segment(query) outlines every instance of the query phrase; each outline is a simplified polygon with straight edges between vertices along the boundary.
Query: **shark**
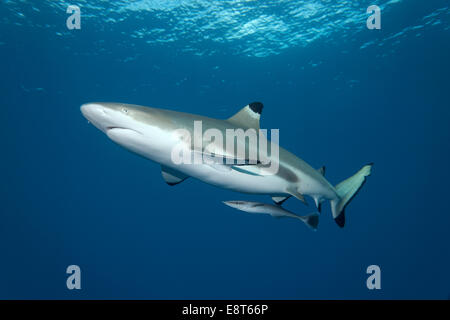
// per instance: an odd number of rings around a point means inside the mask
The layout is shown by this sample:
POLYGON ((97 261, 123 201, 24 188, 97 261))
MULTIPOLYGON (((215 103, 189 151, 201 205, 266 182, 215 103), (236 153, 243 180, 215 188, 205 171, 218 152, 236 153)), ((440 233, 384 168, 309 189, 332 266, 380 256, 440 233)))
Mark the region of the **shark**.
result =
POLYGON ((80 108, 83 116, 111 140, 128 150, 161 165, 161 174, 166 183, 172 186, 177 185, 190 177, 197 179, 211 185, 247 194, 264 195, 270 196, 275 204, 281 206, 288 198, 293 197, 306 204, 305 195, 312 198, 320 213, 323 201, 329 201, 333 218, 339 227, 345 227, 345 211, 347 206, 359 191, 371 173, 373 163, 366 164, 350 177, 335 185, 331 184, 325 177, 325 167, 316 169, 292 153, 273 143, 267 144, 270 152, 263 152, 261 145, 265 135, 258 134, 259 143, 251 143, 245 135, 235 136, 236 147, 231 151, 210 137, 196 135, 197 124, 201 123, 203 129, 226 134, 230 130, 254 130, 261 133, 260 122, 263 106, 262 102, 252 102, 227 119, 222 119, 165 109, 121 103, 103 102, 84 103, 80 108), (206 161, 174 161, 174 149, 193 158, 199 155, 206 161), (244 149, 244 153, 234 151, 240 147, 244 149), (247 155, 256 153, 256 158, 247 155))
POLYGON ((309 227, 314 230, 317 230, 318 225, 319 221, 319 214, 316 212, 314 212, 304 216, 300 216, 282 207, 278 204, 270 204, 258 202, 244 201, 223 201, 224 204, 228 206, 236 209, 242 211, 255 214, 266 214, 271 216, 275 218, 279 218, 288 217, 298 219, 303 222, 309 227))

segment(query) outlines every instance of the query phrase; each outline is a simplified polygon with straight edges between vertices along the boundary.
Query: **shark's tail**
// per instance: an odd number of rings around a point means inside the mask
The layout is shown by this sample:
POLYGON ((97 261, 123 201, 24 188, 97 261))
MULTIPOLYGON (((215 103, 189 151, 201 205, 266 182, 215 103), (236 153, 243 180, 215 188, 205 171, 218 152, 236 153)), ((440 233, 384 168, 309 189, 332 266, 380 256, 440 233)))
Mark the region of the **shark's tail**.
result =
POLYGON ((363 167, 354 175, 335 186, 335 188, 338 196, 339 197, 331 201, 332 215, 336 222, 340 227, 344 227, 345 223, 345 209, 346 207, 361 188, 365 182, 365 178, 371 174, 371 169, 373 164, 371 163, 363 167))

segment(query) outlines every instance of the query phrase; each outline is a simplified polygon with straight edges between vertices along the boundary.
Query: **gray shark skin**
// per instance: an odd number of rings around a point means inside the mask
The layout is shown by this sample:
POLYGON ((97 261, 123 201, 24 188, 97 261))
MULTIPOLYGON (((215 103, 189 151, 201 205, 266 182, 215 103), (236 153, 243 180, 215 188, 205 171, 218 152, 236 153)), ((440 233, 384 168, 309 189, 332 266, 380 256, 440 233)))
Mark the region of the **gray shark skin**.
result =
MULTIPOLYGON (((273 156, 268 142, 269 152, 268 157, 271 163, 277 163, 277 172, 268 172, 263 164, 257 163, 236 166, 220 163, 186 163, 174 164, 171 151, 178 146, 185 144, 187 150, 193 153, 199 151, 193 149, 194 141, 185 141, 185 137, 175 134, 180 128, 190 133, 195 139, 194 122, 201 121, 203 131, 214 128, 225 134, 227 129, 259 129, 259 121, 263 106, 260 102, 250 103, 229 119, 221 120, 193 114, 128 104, 96 102, 81 105, 81 111, 86 119, 119 145, 145 158, 161 164, 163 178, 170 185, 178 184, 187 178, 192 177, 215 186, 249 194, 260 194, 272 196, 275 202, 281 203, 292 195, 305 203, 304 195, 312 197, 318 209, 324 200, 330 200, 333 217, 339 226, 343 228, 345 221, 345 208, 365 182, 366 176, 370 175, 372 164, 365 165, 354 175, 335 186, 331 185, 325 178, 323 168, 317 170, 295 155, 280 147, 278 157, 273 156)), ((255 147, 258 155, 262 152, 259 148, 249 144, 244 138, 236 144, 243 145, 247 151, 255 147)), ((236 157, 223 150, 225 157, 236 157)))

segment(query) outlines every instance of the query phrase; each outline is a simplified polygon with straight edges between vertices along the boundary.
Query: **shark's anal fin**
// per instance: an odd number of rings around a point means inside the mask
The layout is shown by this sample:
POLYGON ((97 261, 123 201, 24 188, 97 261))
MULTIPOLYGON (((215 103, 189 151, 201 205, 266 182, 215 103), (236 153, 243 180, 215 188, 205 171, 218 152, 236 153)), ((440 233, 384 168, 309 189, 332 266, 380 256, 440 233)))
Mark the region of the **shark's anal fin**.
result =
POLYGON ((247 128, 253 128, 257 130, 261 129, 260 128, 260 116, 263 108, 263 104, 259 102, 253 102, 246 106, 233 116, 227 120, 232 123, 238 127, 247 128))
POLYGON ((174 169, 161 165, 161 170, 162 176, 166 183, 171 186, 175 185, 180 183, 189 177, 189 176, 186 175, 174 169))
POLYGON ((287 199, 291 197, 292 196, 273 196, 272 199, 274 203, 278 205, 282 205, 287 199))
POLYGON ((288 189, 287 192, 304 203, 305 205, 309 205, 308 204, 306 200, 302 194, 296 190, 292 188, 293 189, 288 189))
POLYGON ((315 198, 314 196, 314 199, 317 209, 318 212, 321 213, 321 210, 322 200, 318 200, 320 199, 316 196, 315 198))
MULTIPOLYGON (((320 196, 313 196, 314 200, 319 213, 321 213, 321 202, 324 200, 318 197, 320 196)), ((325 166, 323 166, 316 170, 324 177, 326 169, 325 166)))

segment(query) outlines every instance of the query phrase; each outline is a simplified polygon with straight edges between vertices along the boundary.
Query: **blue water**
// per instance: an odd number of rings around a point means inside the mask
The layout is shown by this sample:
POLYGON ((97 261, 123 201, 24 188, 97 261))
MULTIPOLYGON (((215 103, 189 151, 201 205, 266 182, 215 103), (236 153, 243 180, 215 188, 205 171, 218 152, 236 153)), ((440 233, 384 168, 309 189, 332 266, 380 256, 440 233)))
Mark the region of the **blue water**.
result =
MULTIPOLYGON (((450 12, 447 1, 192 1, 35 1, 1 0, 0 5, 1 135, 0 298, 128 298, 342 299, 448 299, 450 292, 449 208, 450 154, 450 12), (315 167, 326 165, 329 182, 337 183, 351 175, 365 163, 375 162, 371 177, 346 210, 348 222, 343 230, 337 227, 326 204, 316 233, 296 220, 246 214, 222 205, 223 200, 269 201, 269 197, 245 195, 212 187, 191 178, 172 188, 164 183, 158 165, 132 154, 112 142, 83 118, 78 106, 89 101, 114 101, 166 108, 226 119, 252 100, 265 103, 260 126, 280 129, 280 144, 315 167), (366 29, 366 8, 373 3, 382 7, 382 30, 366 29), (66 266, 77 264, 82 269, 81 291, 66 289, 66 266), (66 29, 67 5, 76 3, 81 9, 81 30, 66 29), (373 264, 381 267, 381 290, 366 289, 366 268, 373 264)), ((308 208, 293 198, 285 206, 302 215, 314 209, 312 200, 308 208)))

